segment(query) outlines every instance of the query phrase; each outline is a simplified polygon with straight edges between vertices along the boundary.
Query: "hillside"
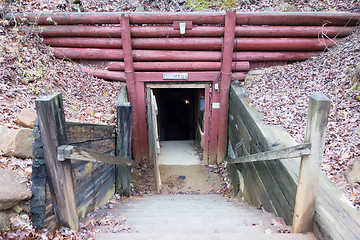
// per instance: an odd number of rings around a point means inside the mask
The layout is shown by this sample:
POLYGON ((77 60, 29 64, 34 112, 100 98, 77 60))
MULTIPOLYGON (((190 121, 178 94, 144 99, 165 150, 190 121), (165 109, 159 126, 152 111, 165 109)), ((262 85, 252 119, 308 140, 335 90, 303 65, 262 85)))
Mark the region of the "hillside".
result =
MULTIPOLYGON (((265 115, 264 121, 268 124, 281 125, 298 141, 302 140, 304 134, 308 96, 310 92, 322 92, 331 98, 332 102, 323 169, 330 179, 341 189, 357 208, 360 208, 360 183, 348 183, 344 175, 353 161, 360 160, 360 111, 359 88, 354 87, 359 80, 360 70, 360 31, 358 30, 350 36, 342 41, 338 46, 307 61, 281 67, 272 67, 264 70, 251 85, 245 85, 249 89, 251 102, 265 115)), ((124 83, 106 81, 81 72, 79 64, 55 58, 51 49, 43 45, 40 37, 21 30, 22 26, 10 27, 7 21, 0 19, 0 124, 12 128, 20 128, 14 121, 22 109, 35 109, 35 99, 51 92, 63 92, 66 120, 93 123, 114 124, 115 101, 120 88, 124 83)), ((131 0, 127 1, 89 0, 82 0, 80 5, 70 5, 64 0, 52 0, 46 1, 30 0, 9 1, 1 0, 0 13, 13 12, 70 11, 79 8, 86 12, 142 11, 216 11, 234 8, 238 11, 349 11, 360 12, 360 2, 356 0, 283 0, 273 1, 263 0, 217 1, 213 0, 205 1, 189 0, 185 1, 175 0, 131 0)), ((32 160, 3 156, 0 151, 0 168, 15 169, 28 177, 30 187, 31 168, 32 160)))

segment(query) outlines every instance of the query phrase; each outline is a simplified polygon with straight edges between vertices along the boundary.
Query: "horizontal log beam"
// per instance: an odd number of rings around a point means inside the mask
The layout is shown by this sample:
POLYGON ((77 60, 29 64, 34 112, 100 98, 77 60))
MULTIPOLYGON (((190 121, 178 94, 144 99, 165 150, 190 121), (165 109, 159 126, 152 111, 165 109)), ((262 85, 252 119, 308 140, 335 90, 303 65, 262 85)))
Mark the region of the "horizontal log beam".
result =
POLYGON ((240 38, 235 39, 235 46, 236 50, 243 51, 249 50, 250 51, 306 51, 322 51, 327 47, 331 47, 335 45, 339 40, 322 39, 300 38, 240 38))
POLYGON ((325 25, 336 26, 356 26, 360 17, 359 13, 328 12, 307 12, 309 13, 301 12, 257 12, 255 13, 237 13, 237 17, 236 22, 237 25, 281 25, 285 26, 289 25, 298 26, 321 26, 325 25))
POLYGON ((242 163, 249 162, 266 161, 282 159, 287 159, 301 157, 310 155, 311 148, 311 144, 309 143, 305 143, 298 145, 279 149, 265 152, 261 152, 259 153, 241 157, 230 159, 227 161, 230 163, 242 163))
POLYGON ((114 81, 120 81, 124 82, 126 81, 125 77, 125 73, 120 71, 111 71, 99 69, 94 68, 82 67, 81 70, 82 72, 90 74, 96 77, 114 81))
MULTIPOLYGON (((221 61, 221 53, 213 51, 171 51, 161 50, 157 51, 153 50, 133 50, 134 61, 180 61, 178 62, 187 61, 203 61, 216 62, 221 61)), ((68 58, 76 60, 82 59, 85 60, 123 60, 123 51, 120 49, 104 49, 82 48, 64 48, 54 47, 54 55, 59 58, 68 58)), ((253 62, 260 61, 296 61, 305 60, 315 55, 317 52, 260 52, 242 51, 234 53, 233 58, 236 61, 249 61, 253 62)))
POLYGON ((260 52, 253 51, 255 52, 247 51, 242 51, 238 52, 235 52, 233 56, 234 61, 246 61, 255 62, 262 61, 260 62, 271 61, 300 61, 305 60, 317 54, 317 52, 280 52, 282 51, 276 52, 268 52, 264 51, 260 52))
MULTIPOLYGON (((138 71, 213 71, 220 70, 221 66, 221 62, 134 62, 134 69, 138 71)), ((233 71, 248 71, 250 68, 250 64, 246 60, 242 62, 233 62, 232 67, 233 71)), ((107 69, 111 71, 124 71, 124 62, 108 62, 107 69)))
MULTIPOLYGON (((213 12, 193 13, 162 13, 158 12, 154 13, 133 13, 113 12, 93 13, 88 12, 84 13, 35 13, 17 14, 15 17, 18 22, 26 22, 35 23, 39 25, 57 25, 96 24, 120 24, 119 16, 122 14, 129 14, 131 24, 171 24, 175 21, 192 21, 192 23, 197 25, 206 24, 219 24, 224 23, 224 13, 213 12)), ((11 21, 11 14, 6 17, 11 21)))
POLYGON ((127 166, 135 166, 136 164, 133 160, 125 158, 121 158, 117 156, 112 156, 104 154, 99 153, 95 151, 79 147, 77 147, 69 145, 63 145, 58 147, 58 161, 73 160, 86 161, 95 162, 99 162, 107 164, 113 164, 127 166))
MULTIPOLYGON (((353 31, 354 27, 330 27, 326 26, 322 27, 314 26, 236 26, 235 31, 237 37, 308 37, 313 38, 325 35, 330 38, 337 37, 344 37, 348 35, 353 31)), ((120 27, 118 26, 69 26, 65 25, 59 26, 53 26, 43 26, 37 27, 33 30, 44 37, 94 37, 117 38, 121 38, 120 27)), ((186 31, 184 35, 180 34, 179 30, 174 30, 173 27, 167 26, 133 26, 131 29, 131 36, 135 38, 142 38, 146 37, 150 38, 161 37, 222 37, 224 33, 224 28, 221 26, 193 26, 192 29, 186 31)))
POLYGON ((336 27, 320 26, 322 27, 316 26, 235 26, 235 33, 237 37, 286 37, 309 38, 315 38, 323 36, 323 35, 331 38, 336 37, 344 37, 350 34, 354 29, 354 27, 336 27))
MULTIPOLYGON (((236 25, 285 25, 304 26, 308 25, 321 26, 324 24, 338 26, 355 26, 360 18, 360 13, 326 12, 310 12, 306 13, 302 12, 255 12, 253 13, 237 13, 236 20, 236 25)), ((119 17, 122 12, 108 12, 106 13, 24 13, 16 14, 15 19, 19 22, 27 22, 36 23, 40 25, 51 25, 92 24, 120 24, 119 17)), ((171 24, 175 21, 192 21, 193 25, 212 24, 219 24, 224 23, 225 17, 224 12, 215 12, 201 13, 197 12, 179 13, 170 12, 166 13, 125 13, 129 15, 131 24, 171 24)), ((13 20, 13 15, 7 13, 6 19, 13 20)))
MULTIPOLYGON (((101 78, 116 81, 125 81, 125 76, 124 72, 120 71, 114 71, 104 70, 86 67, 81 67, 81 71, 92 75, 101 78)), ((199 71, 197 72, 188 72, 188 79, 185 81, 191 82, 211 82, 218 77, 219 71, 199 71)), ((143 82, 154 82, 163 81, 163 72, 135 72, 135 77, 136 81, 143 82)), ((231 80, 243 80, 246 75, 244 72, 233 72, 231 80)), ((172 82, 181 81, 185 80, 172 80, 172 82)))
MULTIPOLYGON (((331 47, 335 45, 338 40, 334 40, 313 38, 236 38, 234 42, 237 50, 241 51, 319 51, 324 50, 326 46, 331 47)), ((163 50, 221 50, 224 41, 220 38, 157 38, 153 39, 147 38, 138 38, 136 39, 132 39, 132 45, 133 49, 139 49, 152 50, 154 49, 163 50)), ((96 38, 74 37, 56 37, 52 38, 45 38, 44 40, 45 44, 55 47, 90 48, 121 49, 122 47, 122 42, 120 38, 96 38)))

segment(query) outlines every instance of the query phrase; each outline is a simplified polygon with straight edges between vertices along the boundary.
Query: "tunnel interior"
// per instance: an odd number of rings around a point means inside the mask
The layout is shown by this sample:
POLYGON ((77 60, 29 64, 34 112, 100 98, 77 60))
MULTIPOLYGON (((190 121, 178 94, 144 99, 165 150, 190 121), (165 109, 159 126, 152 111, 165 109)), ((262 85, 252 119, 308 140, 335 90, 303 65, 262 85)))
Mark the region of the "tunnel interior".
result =
POLYGON ((159 89, 154 89, 154 93, 158 107, 158 128, 160 141, 187 140, 195 140, 196 122, 199 117, 200 112, 199 107, 199 102, 201 90, 200 89, 186 88, 163 88, 159 89))

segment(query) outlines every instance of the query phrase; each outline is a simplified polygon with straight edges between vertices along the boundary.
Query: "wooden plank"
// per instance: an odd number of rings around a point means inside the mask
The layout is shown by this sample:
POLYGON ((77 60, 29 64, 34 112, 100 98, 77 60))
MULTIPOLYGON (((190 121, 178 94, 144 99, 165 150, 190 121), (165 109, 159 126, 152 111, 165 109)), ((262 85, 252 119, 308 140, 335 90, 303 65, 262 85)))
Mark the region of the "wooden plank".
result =
MULTIPOLYGON (((116 156, 131 159, 131 144, 132 122, 132 107, 128 101, 127 92, 127 87, 121 87, 119 95, 116 105, 117 113, 117 129, 116 156)), ((115 175, 115 184, 116 192, 120 193, 126 196, 130 196, 131 184, 131 168, 128 166, 116 166, 115 175)))
POLYGON ((74 143, 71 145, 78 147, 89 149, 90 149, 97 152, 110 155, 115 155, 115 148, 116 140, 115 138, 112 138, 108 139, 103 139, 91 141, 82 142, 78 143, 74 143))
POLYGON ((318 179, 321 172, 322 158, 325 141, 325 137, 327 126, 330 107, 330 100, 324 95, 320 93, 313 93, 310 97, 309 104, 307 126, 306 124, 305 142, 309 143, 310 142, 312 146, 311 151, 311 155, 302 157, 299 176, 299 180, 296 199, 293 223, 293 233, 311 232, 313 226, 317 194, 319 183, 318 179))
POLYGON ((103 138, 115 137, 115 126, 104 125, 94 124, 85 123, 71 122, 66 122, 66 132, 70 144, 75 143, 83 142, 87 141, 98 140, 105 139, 103 138))
POLYGON ((57 147, 68 143, 66 132, 65 120, 61 93, 55 93, 39 98, 35 101, 41 136, 43 144, 44 153, 49 183, 52 195, 52 199, 57 221, 60 225, 76 230, 79 228, 79 220, 77 214, 76 215, 77 210, 71 170, 71 161, 68 160, 61 162, 57 160, 57 147))
MULTIPOLYGON (((283 218, 287 224, 291 224, 292 222, 293 215, 290 206, 278 185, 273 176, 271 172, 265 163, 266 162, 255 162, 254 165, 265 188, 271 200, 276 211, 277 215, 283 218)), ((269 211, 271 210, 265 209, 269 211)))
POLYGON ((282 159, 288 159, 306 156, 310 155, 311 145, 310 143, 306 143, 304 144, 300 144, 295 146, 287 147, 275 150, 270 151, 262 152, 255 154, 250 155, 226 160, 230 163, 240 163, 249 162, 266 161, 282 159))
POLYGON ((69 145, 63 145, 58 148, 58 161, 75 160, 85 161, 98 162, 110 164, 122 165, 129 166, 135 166, 136 164, 135 162, 129 159, 106 155, 95 151, 83 148, 73 146, 69 145))

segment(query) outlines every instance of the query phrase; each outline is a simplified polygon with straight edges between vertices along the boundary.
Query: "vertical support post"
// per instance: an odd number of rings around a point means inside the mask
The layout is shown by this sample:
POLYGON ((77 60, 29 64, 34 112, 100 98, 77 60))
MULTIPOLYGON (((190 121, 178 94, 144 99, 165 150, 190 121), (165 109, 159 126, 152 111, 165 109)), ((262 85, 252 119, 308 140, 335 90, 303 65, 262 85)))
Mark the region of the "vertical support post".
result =
MULTIPOLYGON (((131 159, 131 143, 132 121, 132 107, 127 99, 126 87, 122 87, 119 94, 116 105, 117 113, 117 128, 116 151, 116 156, 131 159)), ((126 196, 130 196, 130 192, 131 188, 130 184, 131 182, 131 166, 126 166, 116 165, 115 176, 115 180, 116 192, 120 193, 126 196)))
POLYGON ((79 228, 79 222, 72 176, 72 168, 70 159, 62 162, 58 161, 57 156, 57 149, 60 145, 64 145, 68 144, 65 125, 65 119, 64 115, 62 97, 61 93, 55 93, 36 100, 36 109, 38 117, 41 138, 43 143, 43 147, 48 178, 53 204, 55 214, 58 224, 76 230, 79 228))
POLYGON ((227 11, 225 17, 224 37, 223 48, 222 60, 221 73, 220 96, 220 106, 218 134, 218 146, 217 163, 223 162, 226 157, 227 141, 228 117, 228 102, 230 85, 231 81, 232 65, 232 60, 234 45, 235 30, 236 18, 236 11, 227 11))
POLYGON ((210 137, 209 148, 209 165, 215 165, 217 161, 218 145, 218 133, 219 119, 220 105, 219 107, 220 94, 214 87, 216 83, 212 85, 212 97, 210 103, 211 114, 210 121, 210 126, 211 126, 209 135, 210 137))
POLYGON ((204 158, 203 160, 205 165, 208 165, 209 163, 209 149, 210 131, 210 115, 211 111, 210 106, 210 87, 206 87, 205 90, 205 111, 204 122, 205 120, 204 129, 204 151, 203 149, 204 154, 204 158))
POLYGON ((325 141, 325 136, 327 127, 330 104, 330 100, 324 95, 320 93, 312 93, 309 101, 308 116, 305 137, 305 143, 311 143, 311 155, 302 157, 301 161, 298 185, 296 197, 295 207, 293 221, 293 232, 296 233, 311 232, 313 227, 317 194, 319 184, 318 181, 321 170, 322 158, 325 141))
POLYGON ((139 116, 138 106, 135 77, 134 68, 133 58, 132 54, 131 35, 130 29, 129 14, 121 14, 120 23, 122 45, 124 56, 124 67, 127 89, 128 87, 128 94, 130 102, 133 108, 132 115, 132 140, 134 144, 132 145, 133 151, 134 160, 138 162, 142 161, 145 158, 147 158, 147 152, 143 148, 145 147, 138 143, 141 141, 141 133, 140 129, 139 118, 146 118, 146 116, 139 116))

